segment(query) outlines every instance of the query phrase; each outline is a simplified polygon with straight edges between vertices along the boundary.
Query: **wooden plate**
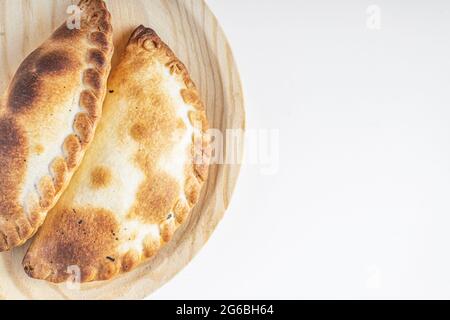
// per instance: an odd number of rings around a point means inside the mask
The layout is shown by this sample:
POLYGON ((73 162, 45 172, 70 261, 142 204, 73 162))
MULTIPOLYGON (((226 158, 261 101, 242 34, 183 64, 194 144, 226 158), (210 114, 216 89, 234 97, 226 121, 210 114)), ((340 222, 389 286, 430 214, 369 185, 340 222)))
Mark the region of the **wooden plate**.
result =
MULTIPOLYGON (((202 0, 106 0, 113 17, 116 52, 113 62, 114 67, 132 30, 141 24, 154 28, 172 48, 186 65, 199 88, 207 107, 207 113, 211 127, 219 129, 225 135, 226 129, 245 129, 245 116, 242 90, 238 72, 229 45, 216 19, 202 0)), ((138 299, 146 297, 168 281, 189 262, 208 239, 222 217, 229 203, 240 169, 239 164, 226 165, 216 164, 211 167, 210 175, 199 203, 192 213, 189 220, 177 233, 174 239, 152 260, 130 273, 109 282, 83 285, 79 288, 65 284, 55 285, 28 278, 23 271, 21 263, 26 247, 19 248, 7 253, 0 254, 0 299, 138 299)), ((67 17, 66 10, 70 4, 77 4, 78 1, 62 0, 0 0, 0 89, 3 93, 9 81, 23 59, 46 39, 67 17)), ((223 153, 230 149, 242 151, 242 143, 232 146, 229 142, 224 140, 223 153)), ((239 135, 241 143, 243 133, 239 135)))

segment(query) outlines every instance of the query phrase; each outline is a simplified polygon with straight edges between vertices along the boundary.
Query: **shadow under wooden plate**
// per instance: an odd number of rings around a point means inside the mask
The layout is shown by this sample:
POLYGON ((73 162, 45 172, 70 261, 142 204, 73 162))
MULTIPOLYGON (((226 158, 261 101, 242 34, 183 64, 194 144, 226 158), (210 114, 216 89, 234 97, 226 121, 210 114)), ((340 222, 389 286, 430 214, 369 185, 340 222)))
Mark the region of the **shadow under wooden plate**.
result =
MULTIPOLYGON (((231 146, 229 141, 224 140, 223 152, 233 148, 242 154, 242 143, 245 124, 245 115, 242 90, 237 68, 225 36, 216 19, 202 0, 105 0, 113 16, 114 36, 116 52, 113 62, 114 67, 132 30, 141 24, 154 28, 187 66, 202 95, 211 127, 219 130, 225 135, 227 129, 241 129, 238 139, 241 143, 237 146, 231 146)), ((27 246, 0 255, 0 299, 140 299, 150 294, 167 282, 188 263, 206 242, 221 219, 228 206, 239 174, 240 164, 223 165, 217 164, 211 166, 208 181, 203 189, 201 199, 187 222, 177 233, 174 239, 153 259, 130 273, 108 282, 101 282, 83 285, 78 289, 69 288, 66 284, 56 285, 28 278, 23 271, 21 262, 27 246)), ((22 60, 45 40, 55 28, 65 21, 67 7, 78 2, 67 0, 0 0, 0 89, 3 93, 22 60)))

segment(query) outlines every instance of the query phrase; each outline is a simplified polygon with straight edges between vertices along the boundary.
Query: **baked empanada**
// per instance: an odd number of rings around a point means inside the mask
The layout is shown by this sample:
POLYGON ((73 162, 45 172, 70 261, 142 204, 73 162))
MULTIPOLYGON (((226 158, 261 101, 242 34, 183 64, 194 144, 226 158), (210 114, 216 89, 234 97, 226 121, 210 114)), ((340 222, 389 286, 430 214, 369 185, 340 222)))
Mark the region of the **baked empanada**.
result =
POLYGON ((0 104, 0 252, 22 244, 29 239, 43 222, 48 211, 60 196, 78 165, 93 135, 101 112, 113 48, 110 15, 103 0, 82 0, 79 5, 80 11, 80 28, 72 28, 66 23, 56 30, 49 39, 27 57, 19 67, 0 104))
POLYGON ((74 176, 70 185, 57 204, 50 212, 47 219, 35 238, 23 262, 25 270, 31 277, 57 282, 65 281, 76 266, 80 269, 82 282, 109 279, 120 273, 127 272, 144 260, 153 256, 173 235, 198 200, 201 188, 207 176, 210 156, 210 141, 206 133, 207 123, 204 107, 195 86, 191 80, 185 67, 152 30, 141 26, 132 35, 119 65, 112 71, 104 106, 102 118, 92 143, 79 169, 74 176))

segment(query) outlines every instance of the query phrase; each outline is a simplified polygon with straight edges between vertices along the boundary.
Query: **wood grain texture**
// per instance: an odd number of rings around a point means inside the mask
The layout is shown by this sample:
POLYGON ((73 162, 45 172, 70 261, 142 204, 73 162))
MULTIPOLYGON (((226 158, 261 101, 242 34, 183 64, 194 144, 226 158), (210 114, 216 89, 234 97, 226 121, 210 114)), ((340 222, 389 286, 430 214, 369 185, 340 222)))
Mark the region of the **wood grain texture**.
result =
MULTIPOLYGON (((227 129, 242 129, 238 139, 242 142, 245 125, 245 116, 242 90, 239 76, 230 47, 216 19, 202 0, 105 0, 113 16, 114 38, 116 53, 112 63, 115 66, 132 30, 140 24, 151 27, 157 31, 163 40, 167 42, 189 69, 192 77, 198 87, 206 106, 208 119, 212 128, 218 129, 225 134, 227 129)), ((150 294, 167 282, 189 262, 206 242, 224 214, 229 204, 239 173, 240 164, 216 164, 211 166, 209 178, 202 192, 201 199, 185 225, 178 231, 174 239, 153 259, 130 273, 108 282, 83 285, 78 289, 66 285, 55 285, 28 278, 22 269, 21 262, 27 246, 0 255, 0 299, 140 299, 150 294)), ((78 2, 73 0, 0 0, 0 86, 0 91, 4 92, 6 87, 22 60, 45 39, 67 18, 67 7, 78 2)), ((232 146, 225 139, 222 152, 226 153, 232 146)), ((243 147, 240 143, 237 147, 241 153, 243 147)))

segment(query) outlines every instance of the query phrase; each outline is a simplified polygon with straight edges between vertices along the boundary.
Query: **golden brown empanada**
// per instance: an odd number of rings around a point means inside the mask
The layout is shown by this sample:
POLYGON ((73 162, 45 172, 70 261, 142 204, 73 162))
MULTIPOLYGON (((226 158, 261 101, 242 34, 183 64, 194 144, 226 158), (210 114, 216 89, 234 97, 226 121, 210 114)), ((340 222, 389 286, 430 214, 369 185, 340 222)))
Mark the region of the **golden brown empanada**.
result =
POLYGON ((199 197, 200 190, 207 176, 210 154, 205 111, 196 88, 191 80, 185 67, 152 30, 141 26, 133 33, 120 64, 112 73, 108 86, 109 92, 105 101, 103 116, 91 146, 87 152, 82 164, 58 203, 50 212, 46 221, 34 240, 23 262, 26 272, 32 277, 57 282, 65 281, 69 276, 68 270, 76 266, 80 267, 82 281, 106 280, 120 273, 128 271, 144 260, 154 255, 173 235, 175 231, 184 221, 199 197))
POLYGON ((110 68, 110 62, 113 49, 110 15, 103 0, 82 0, 79 5, 81 12, 81 28, 70 28, 65 24, 55 31, 50 38, 24 60, 17 71, 4 96, 0 106, 0 252, 22 244, 31 237, 44 220, 48 210, 52 207, 64 189, 78 165, 92 137, 101 113, 101 108, 106 91, 106 82, 110 68))

